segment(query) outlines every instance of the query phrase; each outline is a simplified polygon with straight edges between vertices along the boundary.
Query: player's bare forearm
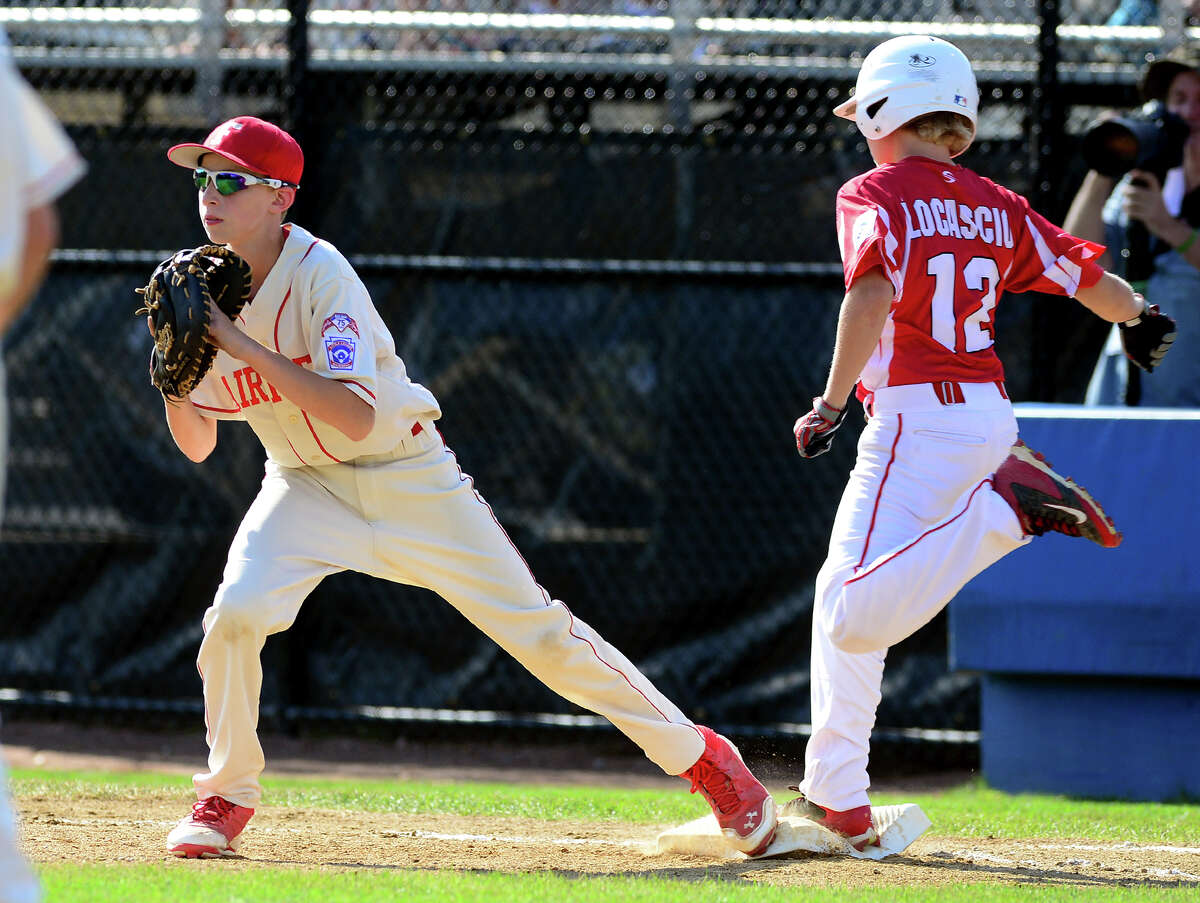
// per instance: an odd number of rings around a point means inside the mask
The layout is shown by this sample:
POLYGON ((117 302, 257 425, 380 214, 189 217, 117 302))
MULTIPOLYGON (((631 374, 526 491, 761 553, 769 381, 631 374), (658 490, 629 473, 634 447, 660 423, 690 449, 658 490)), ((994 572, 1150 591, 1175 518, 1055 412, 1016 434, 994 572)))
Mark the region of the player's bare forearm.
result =
POLYGON ((189 399, 176 399, 164 397, 164 402, 168 427, 178 448, 192 461, 198 463, 206 459, 215 447, 217 436, 217 421, 203 416, 192 404, 189 399))
POLYGON ((879 341, 894 297, 894 288, 880 268, 875 268, 857 279, 846 293, 840 310, 833 358, 823 397, 830 404, 839 408, 844 407, 846 400, 879 341))
POLYGON ((1106 271, 1097 283, 1087 288, 1080 288, 1075 295, 1076 300, 1100 317, 1110 322, 1122 322, 1138 317, 1144 306, 1144 301, 1124 279, 1106 271))
POLYGON ((0 297, 0 336, 4 335, 32 298, 43 280, 48 267, 50 254, 57 244, 59 235, 59 221, 54 205, 44 205, 29 211, 26 216, 25 235, 16 282, 13 291, 4 297, 0 297))
POLYGON ((375 409, 343 384, 306 369, 282 355, 268 349, 234 329, 245 342, 239 341, 235 350, 225 349, 231 354, 254 368, 287 399, 356 442, 365 438, 373 428, 375 420, 375 409))

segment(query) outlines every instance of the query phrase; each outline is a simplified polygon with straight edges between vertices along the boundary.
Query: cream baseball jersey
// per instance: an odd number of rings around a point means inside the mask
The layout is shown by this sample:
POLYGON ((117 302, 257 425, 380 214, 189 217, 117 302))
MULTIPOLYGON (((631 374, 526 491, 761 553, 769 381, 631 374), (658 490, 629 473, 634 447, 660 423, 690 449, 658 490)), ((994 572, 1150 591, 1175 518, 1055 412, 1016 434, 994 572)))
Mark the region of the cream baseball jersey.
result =
POLYGON ((1096 262, 1105 248, 1064 232, 1031 209, 1026 198, 962 167, 923 157, 909 157, 893 164, 880 166, 847 182, 838 192, 836 215, 846 286, 878 266, 894 286, 895 296, 878 346, 860 376, 858 395, 861 400, 880 387, 944 381, 979 383, 1003 380, 1003 367, 994 350, 993 314, 1002 292, 1038 291, 1071 296, 1096 282, 1103 272, 1096 262))
POLYGON ((327 378, 338 380, 376 409, 375 427, 362 441, 354 441, 286 399, 253 368, 219 351, 213 368, 190 397, 193 404, 207 417, 247 421, 262 443, 270 459, 285 467, 318 466, 347 462, 363 455, 381 454, 395 449, 420 420, 436 420, 441 411, 431 392, 408 378, 404 363, 395 353, 395 343, 360 279, 336 247, 289 223, 284 248, 259 290, 238 318, 239 328, 262 345, 327 378))

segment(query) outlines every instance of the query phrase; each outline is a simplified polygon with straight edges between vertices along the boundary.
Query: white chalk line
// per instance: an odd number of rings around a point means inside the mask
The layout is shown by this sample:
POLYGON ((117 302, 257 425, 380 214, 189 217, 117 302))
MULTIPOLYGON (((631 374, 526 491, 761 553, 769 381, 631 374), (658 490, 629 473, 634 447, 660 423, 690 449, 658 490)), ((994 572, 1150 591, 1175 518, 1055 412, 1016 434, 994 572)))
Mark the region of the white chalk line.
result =
MULTIPOLYGON (((1013 845, 1033 849, 1050 851, 1133 852, 1161 852, 1191 854, 1200 854, 1200 848, 1178 847, 1163 845, 1140 845, 1129 843, 1105 845, 1077 844, 1018 844, 1013 845)), ((1024 859, 1020 860, 1003 857, 977 850, 938 850, 933 854, 974 862, 989 863, 1003 866, 1045 869, 1046 865, 1033 860, 1024 859)), ((1173 868, 1143 867, 1142 874, 1158 877, 1175 878, 1200 882, 1200 875, 1173 868)), ((1069 859, 1055 866, 1105 867, 1103 863, 1082 859, 1069 859)))
MULTIPOLYGON (((553 845, 633 848, 652 855, 656 849, 654 844, 641 841, 567 837, 552 838, 497 834, 455 834, 415 830, 382 832, 384 836, 464 842, 492 842, 519 845, 553 845)), ((1132 852, 1155 852, 1200 855, 1200 848, 1122 843, 1104 845, 1086 844, 1060 844, 1039 843, 1035 844, 1015 844, 1028 848, 1049 851, 1132 852)), ((1030 860, 1014 860, 977 850, 936 851, 941 854, 998 864, 1045 868, 1043 864, 1030 860)), ((1177 869, 1146 868, 1146 873, 1200 881, 1200 876, 1177 869)), ((1089 866, 1102 864, 1083 859, 1066 860, 1065 865, 1089 866)))
POLYGON ((1047 843, 1007 839, 1003 842, 1015 847, 1052 851, 1067 850, 1094 852, 1160 852, 1187 855, 1200 855, 1200 847, 1167 845, 1163 844, 1142 844, 1131 842, 1120 842, 1108 844, 1060 843, 1047 843))
POLYGON ((1036 845, 1042 849, 1067 849, 1085 851, 1113 852, 1130 851, 1178 853, 1192 855, 1200 855, 1200 847, 1182 847, 1167 845, 1148 845, 1129 842, 1123 842, 1108 845, 1074 844, 1036 845))
POLYGON ((654 852, 655 845, 644 841, 565 837, 559 838, 533 837, 516 835, 472 834, 454 834, 416 830, 381 831, 382 836, 389 837, 438 840, 465 842, 493 842, 526 845, 606 846, 638 849, 644 852, 654 852))
MULTIPOLYGON (((632 848, 651 856, 657 851, 653 844, 627 840, 623 841, 589 838, 540 838, 516 835, 453 834, 414 830, 383 832, 384 836, 389 836, 464 842, 468 841, 506 843, 517 845, 535 845, 598 846, 632 848)), ((1139 845, 1128 843, 1105 845, 1071 844, 1043 844, 1025 844, 1029 848, 1051 851, 1065 850, 1107 852, 1158 852, 1200 854, 1200 848, 1178 847, 1162 845, 1139 845)), ((1048 866, 1032 860, 1013 860, 980 851, 968 850, 938 851, 939 853, 974 862, 986 862, 998 865, 1043 869, 1048 866)), ((1200 882, 1200 876, 1179 869, 1145 867, 1142 871, 1143 875, 1200 882)), ((1102 863, 1073 858, 1057 866, 1101 867, 1102 863)))
MULTIPOLYGON (((420 838, 444 840, 509 842, 521 844, 560 843, 570 845, 584 845, 638 847, 647 846, 643 841, 571 837, 553 838, 500 834, 441 833, 412 829, 408 830, 390 830, 382 832, 383 836, 420 838)), ((1018 841, 1004 841, 1013 846, 1051 851, 1064 850, 1103 852, 1157 852, 1200 855, 1200 847, 1185 847, 1166 845, 1148 845, 1126 842, 1102 845, 1082 844, 1022 843, 1018 841)), ((992 855, 982 851, 938 851, 956 854, 970 854, 984 858, 992 855)))

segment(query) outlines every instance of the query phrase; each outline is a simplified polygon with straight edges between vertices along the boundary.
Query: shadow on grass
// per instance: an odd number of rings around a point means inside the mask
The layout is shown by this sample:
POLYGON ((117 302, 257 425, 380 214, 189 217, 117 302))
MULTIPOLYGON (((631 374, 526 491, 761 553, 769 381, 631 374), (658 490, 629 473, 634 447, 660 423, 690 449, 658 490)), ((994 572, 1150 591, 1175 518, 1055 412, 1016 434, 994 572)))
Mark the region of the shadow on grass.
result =
POLYGON ((1027 885, 1098 887, 1140 887, 1158 889, 1200 888, 1200 882, 1147 877, 1141 878, 1115 876, 1111 877, 1071 871, 1056 867, 1043 867, 1023 864, 1011 865, 1000 863, 976 863, 932 854, 924 857, 897 855, 879 863, 885 866, 905 866, 915 871, 935 874, 949 871, 957 873, 963 882, 1005 879, 996 883, 1027 885))
MULTIPOLYGON (((982 883, 1001 885, 1032 885, 1110 888, 1131 887, 1154 889, 1200 889, 1200 882, 1150 877, 1110 877, 1075 872, 1056 867, 968 862, 946 858, 897 855, 869 863, 880 876, 879 884, 892 886, 982 883), (889 881, 885 870, 900 867, 912 870, 913 874, 905 879, 889 881), (946 872, 956 873, 951 881, 946 880, 946 872)), ((754 874, 791 868, 799 861, 833 860, 842 858, 804 852, 758 860, 730 861, 692 867, 631 868, 622 872, 591 872, 574 869, 451 869, 465 874, 526 876, 532 871, 541 871, 569 880, 650 879, 688 883, 741 883, 754 874)), ((437 866, 414 866, 331 861, 323 864, 327 867, 387 871, 443 872, 449 869, 437 866)), ((311 867, 312 863, 280 859, 273 860, 255 859, 263 865, 311 867)), ((796 885, 828 885, 829 881, 814 875, 797 875, 796 885)), ((862 879, 851 882, 835 882, 861 884, 862 879)), ((857 864, 865 861, 846 859, 857 864)))

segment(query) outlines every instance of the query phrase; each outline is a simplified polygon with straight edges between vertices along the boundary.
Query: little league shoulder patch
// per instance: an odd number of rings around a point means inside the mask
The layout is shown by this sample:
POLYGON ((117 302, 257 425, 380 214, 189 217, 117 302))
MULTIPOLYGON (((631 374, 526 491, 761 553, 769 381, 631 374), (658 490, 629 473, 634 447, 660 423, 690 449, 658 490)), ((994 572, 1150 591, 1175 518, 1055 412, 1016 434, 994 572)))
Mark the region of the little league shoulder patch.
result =
POLYGON ((352 338, 328 336, 324 339, 329 370, 353 370, 354 366, 356 347, 356 343, 352 338))
POLYGON ((341 333, 351 332, 355 337, 359 337, 359 331, 355 320, 347 314, 338 312, 331 315, 324 321, 322 328, 322 335, 329 333, 331 329, 341 333))
POLYGON ((340 371, 353 370, 359 330, 353 318, 344 313, 334 313, 325 320, 322 329, 329 370, 340 371))

